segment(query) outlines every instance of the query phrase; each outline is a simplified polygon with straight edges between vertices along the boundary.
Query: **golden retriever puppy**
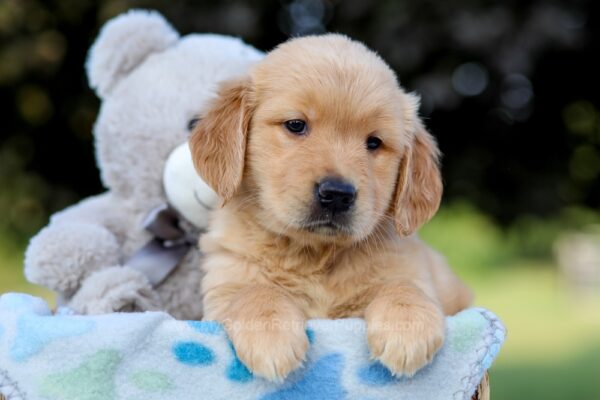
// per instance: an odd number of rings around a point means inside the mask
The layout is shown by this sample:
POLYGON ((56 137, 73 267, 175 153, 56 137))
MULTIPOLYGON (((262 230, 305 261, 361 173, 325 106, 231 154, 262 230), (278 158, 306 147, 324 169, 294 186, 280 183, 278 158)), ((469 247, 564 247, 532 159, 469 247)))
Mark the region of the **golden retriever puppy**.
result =
POLYGON ((242 362, 255 374, 279 382, 303 362, 308 345, 304 322, 309 318, 363 317, 367 325, 367 339, 372 355, 397 375, 411 375, 430 361, 444 341, 445 314, 452 314, 468 306, 471 292, 450 271, 443 258, 418 239, 413 233, 437 211, 442 193, 437 144, 417 116, 418 98, 402 91, 392 70, 374 53, 361 44, 338 34, 293 39, 277 47, 244 78, 223 84, 218 97, 191 135, 190 144, 197 171, 221 197, 224 205, 214 214, 209 230, 199 242, 206 257, 202 267, 206 273, 202 286, 206 319, 222 321, 242 362))

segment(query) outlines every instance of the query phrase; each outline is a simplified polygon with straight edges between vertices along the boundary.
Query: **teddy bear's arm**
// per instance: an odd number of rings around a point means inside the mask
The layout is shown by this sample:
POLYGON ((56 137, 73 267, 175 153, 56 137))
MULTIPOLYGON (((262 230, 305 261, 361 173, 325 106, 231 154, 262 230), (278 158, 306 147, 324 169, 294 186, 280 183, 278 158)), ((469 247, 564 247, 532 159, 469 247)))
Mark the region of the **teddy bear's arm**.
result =
POLYGON ((121 245, 127 219, 123 214, 123 208, 118 205, 110 194, 102 194, 82 201, 52 216, 49 224, 32 238, 25 255, 25 275, 29 281, 66 295, 72 294, 80 285, 82 280, 93 272, 107 266, 119 265, 122 255, 121 245))

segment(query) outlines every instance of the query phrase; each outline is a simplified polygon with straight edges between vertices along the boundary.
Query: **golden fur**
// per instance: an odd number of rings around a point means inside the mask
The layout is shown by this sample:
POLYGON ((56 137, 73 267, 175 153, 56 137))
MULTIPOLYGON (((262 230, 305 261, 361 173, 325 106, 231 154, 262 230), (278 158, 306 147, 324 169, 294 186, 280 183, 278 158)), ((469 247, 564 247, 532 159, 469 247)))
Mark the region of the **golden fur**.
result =
POLYGON ((339 34, 293 39, 274 50, 244 78, 227 83, 190 138, 190 145, 198 173, 223 197, 223 207, 214 213, 209 232, 202 237, 200 245, 206 257, 202 266, 206 273, 202 286, 206 319, 223 321, 240 359, 257 375, 279 381, 303 362, 308 345, 304 324, 307 318, 365 317, 371 353, 394 373, 410 375, 429 362, 444 340, 444 314, 452 314, 468 306, 472 294, 452 273, 443 258, 418 239, 413 233, 436 213, 442 194, 437 145, 417 116, 418 100, 400 88, 393 72, 375 53, 339 34), (341 177, 359 189, 349 224, 337 227, 312 225, 307 216, 314 205, 314 184, 327 176, 341 177), (299 118, 308 122, 308 133, 299 137, 285 130, 283 122, 299 118), (377 136, 383 143, 379 149, 370 152, 364 145, 369 136, 377 136))

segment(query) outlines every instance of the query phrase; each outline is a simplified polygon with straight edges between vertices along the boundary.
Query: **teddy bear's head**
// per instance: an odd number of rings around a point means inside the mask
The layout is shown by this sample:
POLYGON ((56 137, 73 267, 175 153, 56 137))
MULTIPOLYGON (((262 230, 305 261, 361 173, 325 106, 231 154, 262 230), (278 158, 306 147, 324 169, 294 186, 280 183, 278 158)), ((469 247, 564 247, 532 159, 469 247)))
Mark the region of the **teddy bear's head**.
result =
MULTIPOLYGON (((97 158, 103 184, 113 193, 141 210, 155 206, 165 201, 165 191, 162 181, 167 158, 179 146, 186 142, 190 132, 207 103, 215 96, 217 87, 221 81, 244 74, 251 65, 262 58, 263 54, 236 38, 210 34, 192 34, 181 37, 160 14, 150 11, 134 10, 117 17, 106 24, 91 49, 86 66, 90 84, 102 101, 101 108, 94 128, 97 158)), ((182 149, 178 165, 189 166, 182 149)))

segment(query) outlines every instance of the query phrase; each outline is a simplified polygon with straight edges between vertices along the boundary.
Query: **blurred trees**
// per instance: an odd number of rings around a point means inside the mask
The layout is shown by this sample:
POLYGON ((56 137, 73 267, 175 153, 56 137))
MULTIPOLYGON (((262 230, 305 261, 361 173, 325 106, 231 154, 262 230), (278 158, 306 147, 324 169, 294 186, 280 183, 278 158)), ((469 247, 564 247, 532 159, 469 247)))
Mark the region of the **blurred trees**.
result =
POLYGON ((0 129, 0 231, 9 230, 27 238, 44 224, 49 214, 81 198, 102 191, 93 155, 91 131, 99 103, 87 85, 83 67, 86 53, 104 21, 130 8, 156 8, 165 15, 181 33, 214 32, 239 36, 264 51, 292 36, 329 31, 345 33, 379 52, 398 73, 403 86, 422 95, 422 112, 431 131, 437 136, 442 150, 447 199, 466 199, 504 224, 524 215, 552 216, 565 206, 580 205, 593 208, 600 207, 600 95, 598 81, 600 40, 597 1, 510 1, 458 0, 451 1, 415 0, 395 1, 387 0, 189 1, 134 0, 0 0, 0 106, 3 114, 0 129))

